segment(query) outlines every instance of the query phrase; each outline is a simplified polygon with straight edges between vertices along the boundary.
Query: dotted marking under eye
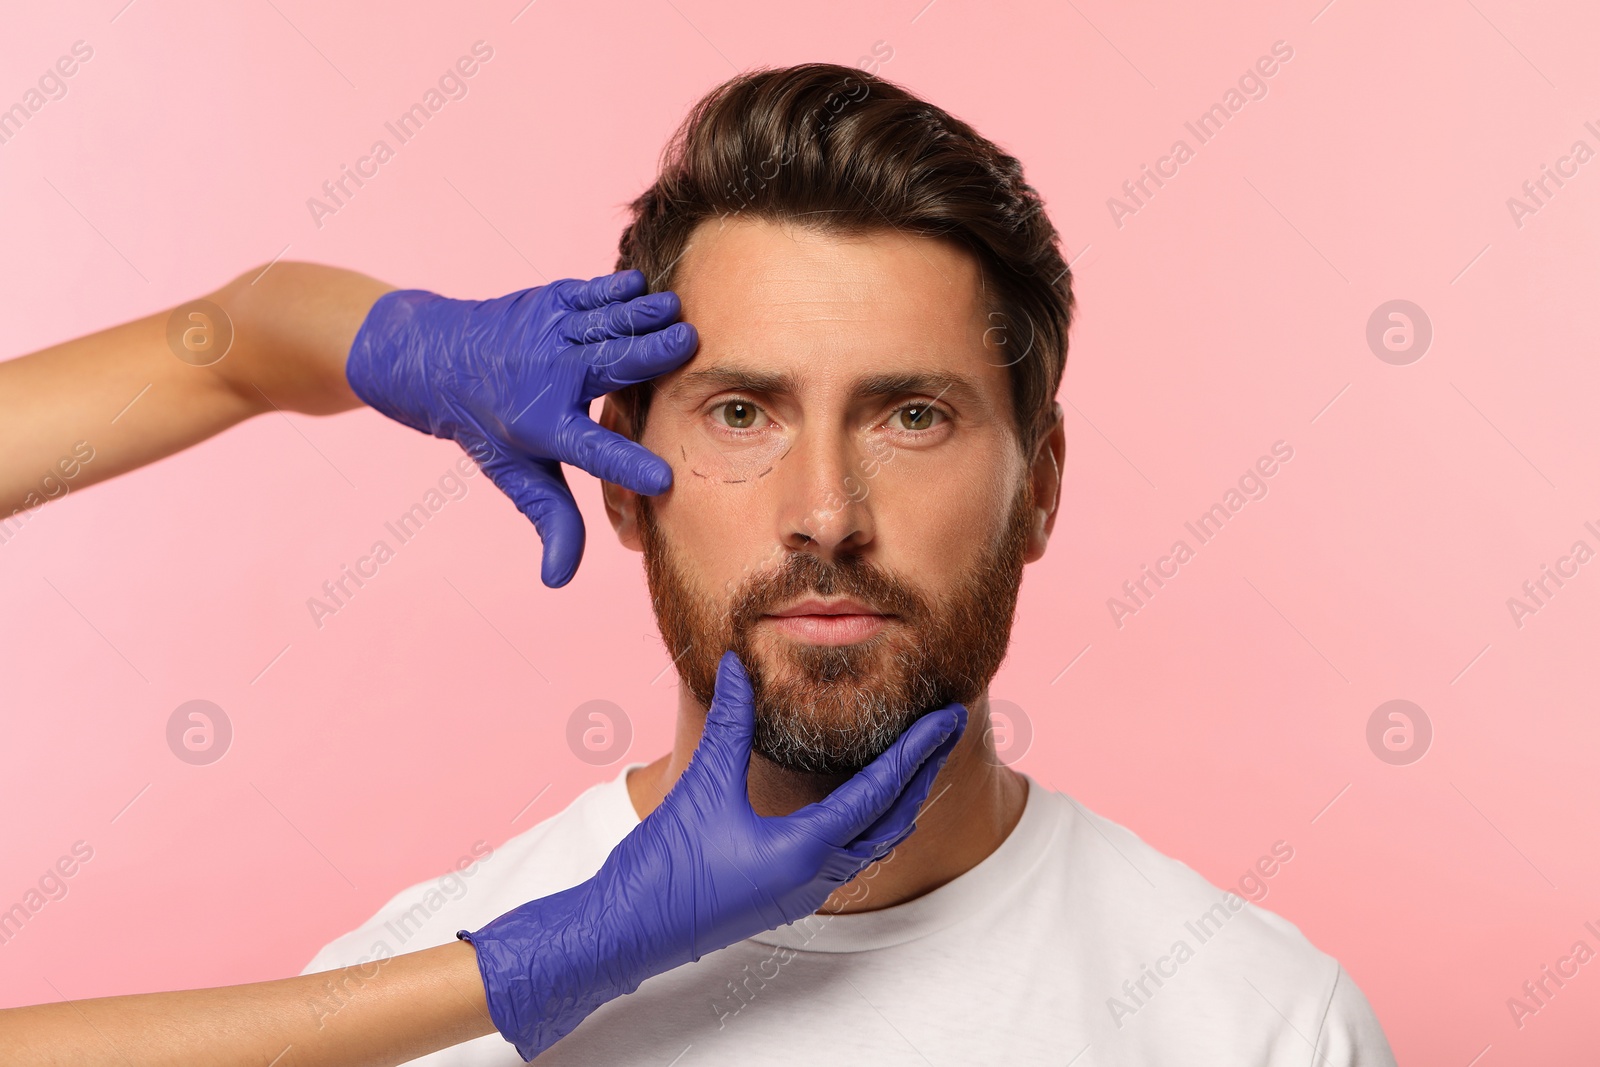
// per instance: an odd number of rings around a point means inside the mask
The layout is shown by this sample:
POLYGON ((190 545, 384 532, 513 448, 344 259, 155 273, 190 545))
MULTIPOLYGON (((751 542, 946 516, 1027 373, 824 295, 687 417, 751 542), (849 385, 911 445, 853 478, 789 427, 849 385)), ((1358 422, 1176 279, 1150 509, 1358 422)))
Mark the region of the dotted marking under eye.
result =
MULTIPOLYGON (((775 469, 776 463, 781 461, 793 447, 792 443, 777 459, 774 463, 757 475, 757 479, 764 477, 775 469)), ((718 481, 723 484, 743 484, 753 479, 735 479, 719 478, 718 481)), ((709 479, 710 476, 692 468, 691 473, 699 477, 709 479)), ((687 458, 683 446, 680 444, 680 452, 687 458)))

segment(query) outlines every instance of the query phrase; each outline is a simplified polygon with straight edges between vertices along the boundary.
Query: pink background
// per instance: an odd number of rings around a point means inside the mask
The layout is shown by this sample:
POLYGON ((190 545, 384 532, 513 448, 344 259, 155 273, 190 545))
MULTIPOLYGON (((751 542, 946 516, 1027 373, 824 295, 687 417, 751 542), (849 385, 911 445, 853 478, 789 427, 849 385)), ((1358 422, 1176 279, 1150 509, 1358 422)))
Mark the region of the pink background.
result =
MULTIPOLYGON (((690 103, 737 68, 893 54, 880 71, 965 118, 1022 158, 1075 258, 1081 307, 1068 368, 1066 507, 1048 556, 1026 574, 1012 655, 991 691, 1023 708, 1036 737, 1018 765, 1227 885, 1280 839, 1296 849, 1264 901, 1346 965, 1373 1002, 1402 1063, 1568 1063, 1594 1044, 1600 963, 1591 963, 1519 1030, 1505 1001, 1600 922, 1594 693, 1600 562, 1590 562, 1519 629, 1505 602, 1600 521, 1594 318, 1600 161, 1591 161, 1519 228, 1505 202, 1600 122, 1595 18, 1582 4, 1305 2, 1216 5, 987 5, 949 0, 770 8, 705 1, 416 5, 109 1, 16 7, 0 40, 0 106, 8 106, 80 38, 95 55, 0 152, 5 218, 0 351, 10 356, 180 303, 282 253, 467 297, 610 270, 623 205, 651 180, 659 148, 690 103), (342 211, 316 228, 304 203, 481 38, 495 57, 342 211), (1295 458, 1136 615, 1117 628, 1105 603, 1280 439, 1295 458), (1435 729, 1426 757, 1402 767, 1376 759, 1364 732, 1375 707, 1398 697, 1420 704, 1435 729), (1364 338, 1373 309, 1394 298, 1420 304, 1435 328, 1426 356, 1404 367, 1378 360, 1364 338), (1183 130, 1280 39, 1295 54, 1207 145, 1183 130), (1139 212, 1115 224, 1106 201, 1183 136, 1198 152, 1139 212)), ((5 736, 0 753, 0 908, 10 907, 79 839, 95 856, 0 954, 0 1005, 284 977, 404 886, 444 871, 480 839, 496 846, 618 770, 577 760, 565 741, 568 716, 586 700, 615 701, 635 731, 627 759, 649 760, 668 746, 674 680, 653 627, 638 558, 615 544, 588 475, 570 475, 592 534, 577 580, 557 593, 540 585, 535 531, 480 477, 319 631, 305 603, 455 463, 458 450, 363 411, 332 418, 262 417, 152 468, 48 504, 0 554, 0 644, 5 736), (167 749, 167 717, 192 698, 220 704, 236 733, 221 761, 192 767, 167 749)))

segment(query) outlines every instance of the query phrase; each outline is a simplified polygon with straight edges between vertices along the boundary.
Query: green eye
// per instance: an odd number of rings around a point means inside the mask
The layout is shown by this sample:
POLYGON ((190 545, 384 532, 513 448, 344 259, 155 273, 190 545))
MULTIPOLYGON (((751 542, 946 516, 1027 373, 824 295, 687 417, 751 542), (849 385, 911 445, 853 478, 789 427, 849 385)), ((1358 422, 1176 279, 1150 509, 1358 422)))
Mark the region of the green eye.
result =
POLYGON ((746 401, 734 400, 720 405, 720 409, 724 412, 723 421, 728 427, 740 429, 749 428, 754 422, 758 409, 752 404, 746 401))
POLYGON ((899 410, 902 423, 902 428, 910 430, 928 430, 933 425, 937 412, 931 405, 914 404, 903 407, 899 410))

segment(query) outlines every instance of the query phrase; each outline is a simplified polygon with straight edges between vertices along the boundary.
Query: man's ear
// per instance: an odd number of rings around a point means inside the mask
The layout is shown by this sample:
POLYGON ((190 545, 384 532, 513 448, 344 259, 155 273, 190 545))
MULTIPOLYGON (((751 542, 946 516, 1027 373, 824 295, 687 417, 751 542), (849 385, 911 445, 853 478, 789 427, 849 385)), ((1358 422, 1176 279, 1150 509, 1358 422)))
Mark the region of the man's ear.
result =
POLYGON ((1065 453, 1064 413, 1059 401, 1052 404, 1052 420, 1048 428, 1040 437, 1030 468, 1033 499, 1035 503, 1025 556, 1026 563, 1035 562, 1043 556, 1058 513, 1065 453))
MULTIPOLYGON (((601 480, 602 496, 606 512, 622 545, 634 551, 643 552, 637 521, 638 494, 619 485, 601 480)), ((599 421, 600 426, 633 440, 631 418, 624 405, 618 402, 616 393, 605 395, 599 421)))

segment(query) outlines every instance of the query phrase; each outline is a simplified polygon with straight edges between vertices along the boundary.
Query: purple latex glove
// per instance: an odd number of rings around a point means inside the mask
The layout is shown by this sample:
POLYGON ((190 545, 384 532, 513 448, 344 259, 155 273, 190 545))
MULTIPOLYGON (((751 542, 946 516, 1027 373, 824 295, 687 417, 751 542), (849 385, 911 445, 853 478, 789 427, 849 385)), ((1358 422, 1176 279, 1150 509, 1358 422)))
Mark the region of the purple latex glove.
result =
POLYGON ((751 686, 738 657, 725 652, 703 735, 689 766, 661 804, 616 846, 595 876, 576 887, 524 904, 476 931, 456 935, 474 944, 493 1023, 526 1061, 551 1046, 604 1002, 633 991, 646 979, 761 932, 815 913, 832 892, 907 837, 934 779, 966 727, 966 708, 955 703, 920 717, 885 753, 826 797, 787 816, 765 817, 753 812, 746 793, 754 718, 751 686))
POLYGON ((535 526, 543 543, 542 580, 554 588, 569 582, 583 555, 586 530, 559 464, 568 463, 641 494, 657 495, 671 486, 671 466, 645 448, 599 426, 588 417, 589 403, 596 397, 672 370, 691 357, 699 342, 693 326, 677 322, 681 303, 670 290, 647 295, 645 275, 634 269, 585 281, 566 279, 485 301, 456 300, 419 290, 392 291, 377 299, 359 330, 347 359, 346 377, 359 398, 385 415, 423 432, 457 441, 535 526))

